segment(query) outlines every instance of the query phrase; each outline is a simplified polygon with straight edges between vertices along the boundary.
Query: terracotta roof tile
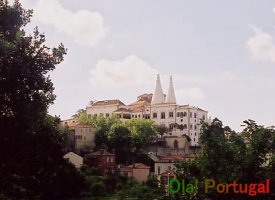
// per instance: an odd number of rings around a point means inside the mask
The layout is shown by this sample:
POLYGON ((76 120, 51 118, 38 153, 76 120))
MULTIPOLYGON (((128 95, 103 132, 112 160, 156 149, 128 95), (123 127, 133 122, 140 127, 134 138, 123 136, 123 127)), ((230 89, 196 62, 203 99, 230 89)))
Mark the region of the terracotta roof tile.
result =
POLYGON ((93 128, 91 126, 83 123, 71 122, 73 123, 68 123, 68 125, 67 123, 68 127, 75 128, 75 127, 86 128, 93 128))
POLYGON ((165 162, 169 161, 170 162, 174 162, 180 160, 184 160, 184 157, 179 155, 173 155, 175 156, 170 156, 162 158, 160 161, 157 162, 165 162))
POLYGON ((121 167, 121 171, 132 171, 133 168, 138 169, 150 169, 150 167, 142 163, 135 163, 135 166, 132 165, 134 164, 126 166, 122 168, 121 167))
POLYGON ((85 155, 85 157, 101 156, 102 156, 105 155, 103 156, 111 155, 115 155, 115 154, 108 152, 105 150, 101 151, 99 151, 90 153, 85 155))
POLYGON ((108 100, 96 101, 96 102, 92 104, 92 106, 96 106, 109 105, 126 105, 124 103, 117 99, 113 100, 108 100))

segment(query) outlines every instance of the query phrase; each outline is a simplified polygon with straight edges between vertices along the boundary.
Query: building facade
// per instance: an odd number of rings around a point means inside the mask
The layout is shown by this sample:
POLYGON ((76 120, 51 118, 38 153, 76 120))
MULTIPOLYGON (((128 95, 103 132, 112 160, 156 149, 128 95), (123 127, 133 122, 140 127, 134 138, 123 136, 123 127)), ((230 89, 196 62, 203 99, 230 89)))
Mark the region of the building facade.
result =
POLYGON ((86 124, 82 123, 73 122, 67 123, 69 122, 64 122, 63 126, 64 128, 67 127, 69 128, 69 132, 67 135, 69 143, 70 149, 70 150, 74 151, 78 153, 85 152, 91 152, 95 146, 95 139, 96 129, 86 124))
POLYGON ((124 167, 119 170, 119 172, 120 176, 127 177, 127 178, 131 177, 135 179, 140 182, 146 181, 148 177, 150 174, 150 167, 141 163, 137 163, 127 166, 124 167))
POLYGON ((84 157, 84 163, 88 166, 92 168, 96 168, 98 175, 106 176, 110 176, 114 174, 115 173, 116 165, 116 157, 114 153, 107 152, 107 151, 102 149, 102 150, 95 152, 87 154, 84 157))
POLYGON ((186 105, 180 105, 176 103, 176 99, 172 80, 172 76, 170 79, 168 91, 166 96, 163 92, 159 75, 157 77, 155 89, 153 94, 145 94, 138 96, 137 101, 131 104, 126 105, 119 100, 110 100, 98 101, 87 107, 86 110, 87 114, 97 116, 101 115, 106 117, 110 116, 114 114, 118 115, 122 120, 126 120, 134 118, 139 118, 150 119, 154 121, 156 125, 163 125, 167 127, 168 131, 164 135, 164 137, 171 136, 175 136, 179 137, 188 136, 190 146, 199 146, 199 139, 200 135, 201 121, 208 122, 208 112, 200 108, 194 106, 186 105))

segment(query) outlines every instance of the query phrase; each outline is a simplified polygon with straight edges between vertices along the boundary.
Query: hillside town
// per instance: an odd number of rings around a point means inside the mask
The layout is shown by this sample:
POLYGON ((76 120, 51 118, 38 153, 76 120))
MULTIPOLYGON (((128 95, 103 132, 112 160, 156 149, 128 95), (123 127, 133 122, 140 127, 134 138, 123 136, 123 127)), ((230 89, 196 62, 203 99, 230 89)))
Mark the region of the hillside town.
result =
POLYGON ((189 161, 193 159, 200 150, 199 142, 201 125, 202 122, 210 122, 208 112, 198 107, 187 105, 177 104, 173 83, 172 76, 170 76, 169 87, 166 95, 163 92, 160 77, 158 74, 153 94, 143 94, 138 96, 136 101, 128 105, 117 99, 94 101, 91 105, 87 106, 85 112, 89 118, 92 116, 97 117, 101 116, 106 118, 116 115, 120 120, 125 121, 138 118, 141 119, 152 120, 156 126, 163 127, 165 131, 158 133, 156 137, 146 146, 144 153, 148 158, 149 162, 145 163, 127 163, 130 165, 125 165, 120 163, 116 163, 116 155, 114 151, 108 152, 105 148, 98 151, 94 151, 95 143, 96 128, 83 123, 77 122, 77 117, 72 119, 64 120, 61 123, 63 128, 69 128, 69 141, 72 151, 63 156, 79 168, 83 165, 91 168, 96 167, 101 169, 97 171, 97 175, 106 176, 114 176, 131 177, 140 182, 146 181, 149 175, 156 175, 161 182, 168 184, 168 180, 174 176, 175 167, 174 163, 178 161, 189 161))
POLYGON ((271 12, 275 12, 274 3, 270 1, 227 1, 203 1, 199 3, 191 1, 127 1, 19 0, 0 0, 0 200, 242 200, 246 199, 275 200, 275 157, 274 94, 274 76, 275 48, 271 12), (167 82, 168 87, 163 90, 162 80, 169 73, 174 73, 167 82), (178 102, 182 96, 184 101, 178 102))

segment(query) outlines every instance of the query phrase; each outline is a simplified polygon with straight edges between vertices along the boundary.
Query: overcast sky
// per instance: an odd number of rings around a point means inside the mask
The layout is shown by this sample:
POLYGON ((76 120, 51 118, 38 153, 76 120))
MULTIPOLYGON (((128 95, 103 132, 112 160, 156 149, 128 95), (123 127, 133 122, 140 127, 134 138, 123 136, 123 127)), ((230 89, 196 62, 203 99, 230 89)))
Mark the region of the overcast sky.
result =
POLYGON ((269 126, 275 124, 275 41, 275 0, 242 0, 238 1, 226 0, 80 0, 21 0, 25 8, 34 8, 34 16, 31 23, 27 28, 29 32, 36 24, 41 32, 45 33, 48 47, 57 46, 61 41, 68 48, 68 52, 63 63, 57 66, 56 70, 50 74, 55 87, 56 100, 49 110, 50 114, 60 115, 62 119, 68 118, 80 108, 85 108, 90 100, 120 99, 126 104, 132 103, 140 93, 153 93, 157 73, 160 74, 164 92, 167 92, 169 75, 173 75, 175 92, 178 104, 190 104, 209 111, 211 118, 217 117, 235 130, 241 130, 242 121, 246 119, 254 119, 260 124, 269 126))

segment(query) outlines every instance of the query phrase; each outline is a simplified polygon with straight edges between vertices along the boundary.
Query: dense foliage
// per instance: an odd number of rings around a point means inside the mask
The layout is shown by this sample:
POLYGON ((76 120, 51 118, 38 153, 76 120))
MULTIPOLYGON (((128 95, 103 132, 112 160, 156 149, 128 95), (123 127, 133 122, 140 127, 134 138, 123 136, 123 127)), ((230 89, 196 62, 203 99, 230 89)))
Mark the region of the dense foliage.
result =
POLYGON ((180 162, 176 164, 177 168, 176 173, 178 180, 184 179, 188 183, 194 183, 195 179, 199 179, 199 189, 197 194, 176 194, 174 199, 228 199, 232 200, 241 199, 274 199, 274 190, 275 174, 274 157, 275 131, 272 129, 257 125, 254 121, 250 120, 245 121, 245 127, 242 134, 237 134, 229 129, 228 127, 223 127, 222 122, 217 119, 214 119, 211 125, 203 124, 200 142, 201 144, 201 150, 198 156, 191 162, 180 162), (204 179, 213 179, 218 183, 229 184, 234 182, 246 184, 255 183, 265 183, 266 178, 271 180, 271 193, 267 194, 258 194, 254 197, 247 194, 234 193, 232 190, 229 194, 219 193, 215 190, 211 190, 208 194, 204 192, 204 179))
POLYGON ((114 151, 116 154, 118 163, 124 163, 127 161, 134 162, 138 154, 142 153, 143 147, 153 139, 157 134, 156 128, 151 120, 141 119, 131 119, 127 121, 123 122, 117 116, 113 115, 106 118, 102 116, 90 116, 83 112, 77 117, 77 121, 91 125, 97 129, 95 140, 96 145, 96 149, 105 148, 110 151, 114 151))
POLYGON ((47 115, 47 108, 52 103, 55 98, 53 91, 53 85, 48 75, 49 72, 55 69, 55 66, 61 62, 66 51, 62 44, 57 48, 50 49, 44 45, 45 40, 45 36, 35 29, 33 35, 27 35, 22 28, 29 22, 32 15, 32 11, 23 9, 17 0, 11 7, 6 1, 1 0, 0 3, 0 133, 1 137, 0 144, 0 155, 1 159, 0 170, 0 200, 6 200, 19 199, 23 200, 48 199, 60 199, 64 197, 78 195, 83 184, 83 179, 78 173, 75 168, 63 159, 64 136, 57 127, 58 123, 58 119, 47 115))

